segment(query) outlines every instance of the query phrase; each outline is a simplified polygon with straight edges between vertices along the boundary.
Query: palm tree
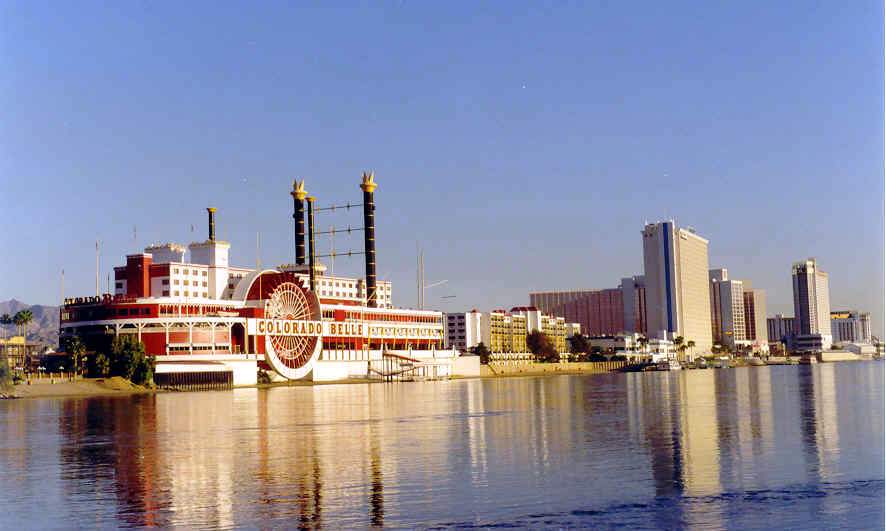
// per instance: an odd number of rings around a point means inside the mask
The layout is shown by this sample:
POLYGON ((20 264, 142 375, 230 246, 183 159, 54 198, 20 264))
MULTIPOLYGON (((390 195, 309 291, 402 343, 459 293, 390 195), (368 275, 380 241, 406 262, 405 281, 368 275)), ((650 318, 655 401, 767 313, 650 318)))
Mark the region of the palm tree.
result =
POLYGON ((682 355, 685 351, 686 348, 684 344, 684 336, 676 336, 673 341, 676 352, 680 355, 682 360, 682 355))
POLYGON ((690 340, 686 343, 686 346, 690 351, 691 354, 692 350, 696 345, 695 341, 694 340, 690 340))
POLYGON ((4 313, 0 318, 0 325, 3 325, 4 334, 4 338, 6 338, 7 334, 6 333, 7 331, 5 327, 8 325, 13 324, 13 319, 8 313, 4 313))
POLYGON ((22 334, 26 344, 27 340, 27 329, 29 322, 33 320, 33 313, 28 309, 17 312, 13 318, 14 323, 19 326, 22 334))

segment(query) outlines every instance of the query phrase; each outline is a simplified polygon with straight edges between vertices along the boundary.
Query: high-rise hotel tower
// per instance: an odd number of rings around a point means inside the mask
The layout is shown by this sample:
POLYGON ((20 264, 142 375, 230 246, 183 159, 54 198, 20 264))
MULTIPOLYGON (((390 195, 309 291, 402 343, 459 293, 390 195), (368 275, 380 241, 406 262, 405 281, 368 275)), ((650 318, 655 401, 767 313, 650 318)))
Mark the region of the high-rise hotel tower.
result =
POLYGON ((646 328, 648 337, 669 337, 683 336, 686 341, 695 341, 695 348, 687 354, 694 356, 710 350, 712 342, 711 308, 709 278, 708 241, 698 235, 691 229, 678 228, 672 220, 645 225, 643 232, 644 268, 647 319, 646 328))
POLYGON ((801 336, 821 336, 821 348, 827 350, 830 346, 832 339, 828 274, 819 268, 814 257, 794 264, 792 270, 793 289, 795 316, 795 333, 801 336))

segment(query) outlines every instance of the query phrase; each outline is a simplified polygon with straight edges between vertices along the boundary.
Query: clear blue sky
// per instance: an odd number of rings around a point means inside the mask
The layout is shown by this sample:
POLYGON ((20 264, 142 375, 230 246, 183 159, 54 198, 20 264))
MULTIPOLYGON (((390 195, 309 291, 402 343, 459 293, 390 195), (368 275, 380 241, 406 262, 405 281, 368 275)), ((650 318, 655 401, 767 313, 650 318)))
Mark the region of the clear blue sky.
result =
MULTIPOLYGON (((642 273, 641 231, 644 221, 672 217, 710 239, 711 267, 723 267, 769 291, 769 313, 792 313, 790 263, 814 255, 830 276, 832 307, 871 310, 876 330, 883 331, 884 263, 883 6, 881 2, 683 2, 459 3, 404 1, 302 6, 265 2, 4 2, 0 7, 0 133, 1 299, 13 297, 35 303, 58 303, 60 269, 65 268, 67 296, 93 293, 95 238, 103 240, 102 276, 128 254, 156 241, 204 239, 206 205, 219 207, 219 234, 232 242, 233 264, 255 264, 255 232, 262 231, 262 262, 275 265, 292 259, 290 179, 303 176, 320 202, 359 200, 359 174, 367 168, 377 172, 379 274, 394 281, 395 304, 414 305, 416 240, 426 248, 427 280, 449 279, 448 284, 428 291, 428 303, 444 310, 503 307, 526 303, 529 290, 614 287, 621 276, 642 273)), ((362 274, 361 259, 336 263, 338 273, 362 274)))

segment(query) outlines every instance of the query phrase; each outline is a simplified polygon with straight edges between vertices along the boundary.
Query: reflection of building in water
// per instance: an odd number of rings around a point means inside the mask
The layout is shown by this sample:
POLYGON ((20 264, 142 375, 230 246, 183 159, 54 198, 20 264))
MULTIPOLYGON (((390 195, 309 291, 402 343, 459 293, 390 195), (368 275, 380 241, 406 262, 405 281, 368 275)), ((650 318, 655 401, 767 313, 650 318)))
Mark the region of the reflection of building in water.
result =
POLYGON ((823 481, 827 481, 837 472, 835 460, 839 453, 839 427, 837 409, 837 395, 835 377, 835 366, 831 364, 820 367, 816 367, 813 373, 816 428, 816 443, 820 476, 823 481))
POLYGON ((656 497, 670 497, 682 491, 682 456, 680 452, 679 417, 676 413, 677 402, 672 399, 672 385, 677 380, 669 375, 659 374, 654 375, 637 373, 629 373, 627 377, 628 404, 631 432, 647 449, 651 463, 651 470, 656 497))
POLYGON ((718 400, 718 413, 720 449, 720 477, 723 484, 741 485, 745 488, 757 488, 767 484, 766 467, 754 465, 766 458, 764 442, 773 438, 774 423, 772 417, 772 395, 769 369, 741 369, 739 370, 716 373, 716 396, 718 400), (757 471, 754 475, 750 476, 743 472, 749 469, 757 471))
POLYGON ((217 432, 219 426, 227 427, 240 425, 235 419, 235 393, 192 393, 185 398, 178 394, 161 394, 156 396, 156 431, 167 435, 159 440, 158 455, 162 457, 168 508, 173 515, 173 525, 187 526, 197 524, 213 527, 229 527, 234 525, 233 492, 235 475, 243 472, 235 469, 235 460, 240 449, 227 430, 217 432), (180 515, 188 520, 178 521, 174 515, 180 515))
POLYGON ((116 519, 130 526, 147 526, 166 525, 157 517, 160 504, 159 493, 163 489, 157 485, 159 474, 155 395, 122 399, 116 398, 77 400, 65 400, 61 405, 63 414, 59 416, 60 430, 64 443, 61 448, 62 478, 67 496, 94 495, 96 491, 113 492, 116 496, 116 519), (90 487, 86 493, 84 486, 90 487))
POLYGON ((485 426, 486 422, 484 415, 487 411, 484 399, 484 391, 485 387, 481 381, 472 381, 467 384, 467 412, 469 416, 467 421, 469 454, 470 458, 471 480, 473 488, 484 488, 488 486, 487 476, 488 472, 486 440, 485 426))
MULTIPOLYGON (((314 429, 297 429, 298 425, 305 424, 309 425, 314 415, 314 395, 307 390, 300 392, 297 398, 285 390, 274 391, 238 390, 245 404, 255 403, 254 409, 256 421, 257 447, 256 477, 259 492, 257 496, 260 509, 257 520, 266 522, 284 520, 297 521, 299 527, 313 527, 322 525, 322 485, 320 460, 317 456, 316 436, 314 429)), ((252 430, 247 430, 241 447, 249 447, 252 430)), ((248 426, 251 421, 248 408, 244 413, 244 425, 248 426)))
POLYGON ((681 434, 682 439, 680 448, 683 454, 683 477, 684 493, 691 496, 705 496, 721 492, 721 484, 719 479, 720 463, 715 378, 716 371, 694 371, 690 373, 681 374, 679 379, 680 393, 681 434))

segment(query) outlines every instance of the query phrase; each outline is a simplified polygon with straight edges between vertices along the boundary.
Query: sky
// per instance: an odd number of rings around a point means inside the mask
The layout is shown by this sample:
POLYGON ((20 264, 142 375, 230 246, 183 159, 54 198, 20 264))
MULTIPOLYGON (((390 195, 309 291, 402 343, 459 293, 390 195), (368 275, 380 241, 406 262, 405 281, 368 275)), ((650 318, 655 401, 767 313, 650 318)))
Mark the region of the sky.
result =
MULTIPOLYGON (((526 305, 529 291, 616 287, 620 278, 641 273, 643 222, 672 218, 710 240, 710 264, 768 291, 768 313, 793 315, 790 264, 812 256, 830 276, 831 309, 854 308, 872 312, 874 329, 882 334, 884 319, 884 4, 872 1, 836 2, 424 2, 394 2, 0 2, 0 219, 0 298, 57 305, 63 289, 66 297, 94 294, 95 240, 101 240, 101 277, 152 242, 205 240, 207 206, 218 207, 218 234, 232 243, 231 262, 243 266, 282 264, 293 260, 291 181, 303 177, 318 206, 360 201, 360 173, 376 172, 378 275, 394 283, 394 304, 416 306, 416 249, 423 248, 426 282, 448 281, 426 291, 426 306, 450 311, 526 305)), ((358 212, 317 216, 320 227, 362 225, 358 212)), ((335 260, 336 274, 363 275, 361 257, 335 260)), ((360 233, 335 239, 336 250, 363 248, 360 233)), ((334 242, 319 240, 320 254, 334 242)))

